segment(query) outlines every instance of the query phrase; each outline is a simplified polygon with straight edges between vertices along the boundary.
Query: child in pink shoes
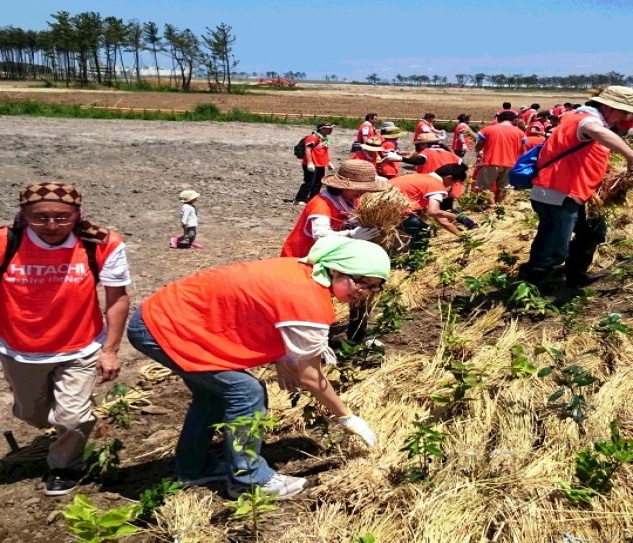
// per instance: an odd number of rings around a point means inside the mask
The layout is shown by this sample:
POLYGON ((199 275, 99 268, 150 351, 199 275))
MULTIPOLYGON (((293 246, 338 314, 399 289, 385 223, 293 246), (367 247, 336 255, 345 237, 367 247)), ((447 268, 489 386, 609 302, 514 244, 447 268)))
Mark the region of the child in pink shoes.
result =
POLYGON ((189 249, 187 248, 201 249, 202 247, 195 239, 197 233, 198 219, 195 204, 200 195, 199 193, 193 190, 184 190, 179 194, 179 198, 183 205, 179 217, 181 225, 183 229, 183 235, 179 237, 171 237, 170 244, 170 248, 189 249))

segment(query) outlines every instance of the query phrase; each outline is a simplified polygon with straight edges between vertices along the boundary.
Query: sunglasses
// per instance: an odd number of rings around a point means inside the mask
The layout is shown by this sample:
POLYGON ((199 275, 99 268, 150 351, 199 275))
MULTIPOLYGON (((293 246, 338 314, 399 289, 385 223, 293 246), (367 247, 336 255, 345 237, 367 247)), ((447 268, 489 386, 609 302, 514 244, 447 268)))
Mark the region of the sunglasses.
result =
POLYGON ((355 285, 359 288, 366 291, 371 292, 380 292, 384 290, 384 281, 379 284, 369 284, 365 282, 362 276, 353 275, 349 275, 350 278, 355 285))

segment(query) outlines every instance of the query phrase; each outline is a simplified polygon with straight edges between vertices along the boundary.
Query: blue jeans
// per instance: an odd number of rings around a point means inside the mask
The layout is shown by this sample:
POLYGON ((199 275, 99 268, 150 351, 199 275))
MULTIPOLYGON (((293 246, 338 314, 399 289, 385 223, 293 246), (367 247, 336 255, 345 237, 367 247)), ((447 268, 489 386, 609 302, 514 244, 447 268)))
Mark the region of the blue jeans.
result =
POLYGON ((599 244, 604 243, 606 239, 607 227, 605 221, 599 217, 587 218, 584 205, 578 203, 570 198, 566 198, 561 206, 542 203, 532 200, 532 206, 539 218, 537 233, 531 247, 529 265, 531 269, 549 270, 555 266, 565 262, 566 274, 570 278, 586 273, 592 261, 594 253, 599 244))
MULTIPOLYGON (((267 396, 264 384, 245 371, 184 372, 163 350, 149 331, 142 318, 140 308, 137 308, 129 322, 127 331, 129 341, 136 349, 179 375, 192 393, 192 400, 186 415, 176 449, 176 474, 181 479, 196 479, 212 473, 218 464, 218 459, 210 447, 212 437, 215 431, 212 425, 224 422, 229 423, 242 416, 252 416, 257 412, 266 413, 267 396)), ((258 453, 253 457, 235 449, 233 436, 225 431, 223 449, 229 471, 228 475, 234 482, 246 485, 267 483, 275 473, 260 455, 261 439, 254 439, 246 446, 258 453)))
POLYGON ((422 220, 416 213, 409 213, 402 221, 399 228, 411 237, 410 244, 410 251, 426 250, 428 247, 428 241, 431 235, 431 231, 429 225, 422 220))

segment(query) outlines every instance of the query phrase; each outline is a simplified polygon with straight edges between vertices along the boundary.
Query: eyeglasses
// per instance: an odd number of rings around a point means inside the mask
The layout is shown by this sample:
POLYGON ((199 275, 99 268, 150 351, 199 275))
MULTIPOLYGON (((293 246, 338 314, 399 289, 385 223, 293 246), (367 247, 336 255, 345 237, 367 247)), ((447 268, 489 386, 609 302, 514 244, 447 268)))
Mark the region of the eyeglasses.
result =
POLYGON ((359 288, 366 291, 371 292, 380 292, 384 290, 384 282, 377 284, 369 284, 363 280, 363 276, 349 275, 350 278, 355 285, 359 288))
POLYGON ((73 224, 76 219, 75 215, 70 217, 37 217, 27 218, 27 222, 32 225, 37 226, 46 226, 52 221, 54 225, 61 226, 67 226, 73 224))

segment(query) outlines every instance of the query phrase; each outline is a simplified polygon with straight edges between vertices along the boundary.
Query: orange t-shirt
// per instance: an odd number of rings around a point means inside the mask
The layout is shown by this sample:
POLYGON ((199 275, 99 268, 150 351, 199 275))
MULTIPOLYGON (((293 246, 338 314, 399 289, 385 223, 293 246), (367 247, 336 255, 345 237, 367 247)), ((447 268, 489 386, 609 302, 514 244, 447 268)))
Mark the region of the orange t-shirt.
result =
POLYGON ((238 263, 218 268, 204 270, 165 286, 142 302, 141 310, 143 319, 150 332, 160 346, 175 363, 187 372, 242 370, 274 362, 287 354, 278 326, 285 324, 308 323, 326 328, 330 326, 335 317, 330 291, 312 279, 312 267, 293 258, 272 258, 238 263))
POLYGON ((306 256, 316 240, 312 236, 309 225, 310 218, 319 215, 330 217, 330 225, 333 231, 342 231, 349 219, 347 212, 338 209, 332 200, 322 193, 309 200, 309 201, 303 209, 293 229, 288 236, 283 244, 280 256, 301 258, 306 256))
POLYGON ((479 131, 477 138, 484 141, 483 152, 482 166, 491 165, 501 167, 513 167, 522 152, 525 135, 522 131, 507 121, 495 125, 490 125, 485 127, 479 131))
POLYGON ((388 181, 389 184, 398 188, 408 199, 410 204, 407 212, 411 212, 427 208, 430 195, 441 195, 442 199, 448 197, 448 192, 442 181, 431 175, 414 173, 403 175, 388 181))
POLYGON ((545 136, 528 136, 524 139, 526 139, 525 144, 525 152, 526 152, 538 145, 542 143, 546 140, 545 136))
POLYGON ((426 120, 422 119, 417 124, 414 131, 413 138, 414 143, 419 134, 426 133, 436 133, 438 132, 430 122, 426 120))
MULTIPOLYGON (((73 247, 52 249, 42 248, 33 243, 25 230, 19 248, 9 265, 0 282, 0 336, 11 349, 25 353, 45 353, 50 354, 77 351, 91 344, 102 332, 104 325, 103 317, 99 304, 94 277, 89 267, 89 259, 82 242, 78 239, 73 247)), ((95 256, 100 267, 123 240, 114 232, 110 232, 107 242, 97 246, 95 256)), ((4 255, 7 241, 7 229, 3 227, 0 231, 0 255, 4 255)))
POLYGON ((373 152, 373 156, 369 156, 361 149, 353 154, 351 158, 354 159, 359 160, 363 160, 372 163, 375 167, 378 162, 379 157, 378 156, 378 152, 373 152))
POLYGON ((356 141, 363 143, 363 137, 367 138, 372 137, 376 135, 375 129, 373 125, 370 121, 364 121, 360 126, 358 130, 357 135, 356 141))
MULTIPOLYGON (((311 150, 313 164, 317 167, 327 167, 330 161, 329 148, 328 143, 317 135, 313 133, 305 139, 305 146, 310 146, 311 150)), ((308 161, 307 157, 305 154, 301 164, 307 165, 308 161)))

